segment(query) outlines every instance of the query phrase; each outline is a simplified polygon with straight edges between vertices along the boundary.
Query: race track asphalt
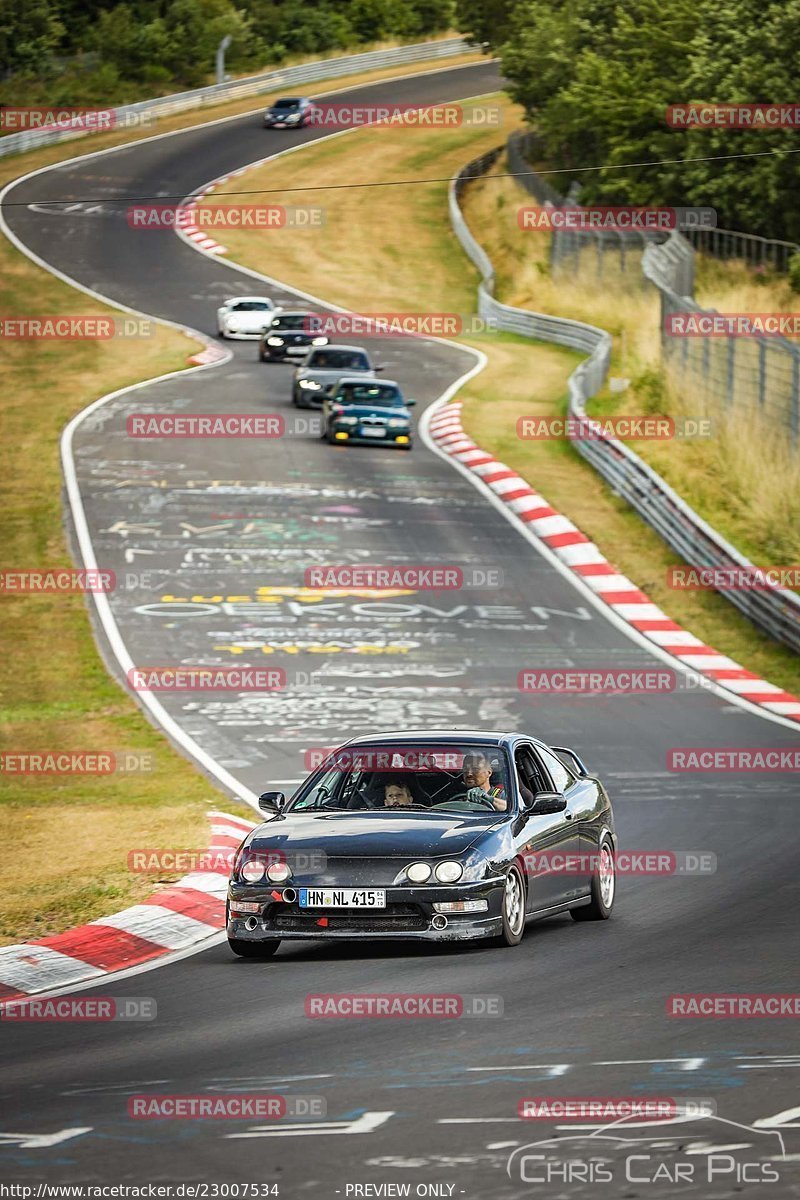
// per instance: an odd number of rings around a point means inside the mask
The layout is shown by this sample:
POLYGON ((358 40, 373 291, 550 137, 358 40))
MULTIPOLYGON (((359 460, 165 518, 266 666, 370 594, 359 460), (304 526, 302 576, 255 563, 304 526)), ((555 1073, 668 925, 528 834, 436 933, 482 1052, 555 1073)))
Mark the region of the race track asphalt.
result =
MULTIPOLYGON (((3 1026, 3 1131, 86 1130, 50 1146, 0 1137, 3 1176, 22 1183, 277 1183, 283 1197, 358 1196, 357 1185, 441 1185, 453 1197, 737 1195, 750 1184, 764 1197, 798 1195, 797 1162, 782 1162, 779 1182, 758 1184, 740 1166, 776 1153, 777 1138, 752 1124, 798 1105, 796 1023, 786 1020, 677 1020, 666 1017, 666 997, 675 992, 791 992, 797 964, 797 786, 790 775, 671 774, 666 752, 680 746, 795 747, 799 734, 701 691, 541 701, 518 693, 521 667, 652 666, 656 660, 618 629, 456 471, 418 439, 412 454, 331 446, 298 429, 278 441, 137 441, 126 436, 125 416, 137 411, 280 413, 291 423, 287 367, 259 364, 252 343, 230 343, 231 362, 121 396, 83 422, 74 440, 78 478, 99 562, 122 576, 150 572, 116 591, 111 608, 136 664, 268 664, 286 669, 289 686, 280 694, 163 695, 164 706, 186 731, 248 788, 293 787, 310 752, 364 731, 419 726, 518 728, 576 748, 609 785, 623 848, 711 851, 718 868, 708 876, 622 879, 613 920, 581 926, 562 916, 531 927, 519 949, 287 944, 267 963, 235 961, 224 944, 93 991, 97 995, 155 997, 159 1016, 151 1023, 3 1026), (630 1133, 653 1156, 638 1177, 666 1163, 655 1183, 625 1179, 627 1145, 594 1139, 613 1165, 613 1181, 526 1182, 505 1163, 515 1147, 553 1136, 554 1124, 517 1121, 519 1098, 537 1096, 660 1096, 714 1100, 719 1118, 749 1126, 746 1130, 705 1119, 630 1133), (367 600, 349 596, 310 601, 300 590, 307 565, 360 562, 496 568, 503 586, 367 600), (125 1101, 138 1092, 205 1093, 223 1090, 323 1097, 333 1125, 129 1120, 125 1101), (312 1020, 304 1014, 308 993, 443 993, 502 997, 503 1017, 451 1020, 312 1020), (708 1154, 735 1143, 736 1166, 707 1183, 708 1154), (694 1180, 675 1185, 670 1166, 679 1158, 696 1165, 694 1180)), ((66 165, 19 183, 6 197, 5 220, 26 247, 71 278, 120 303, 216 335, 215 308, 226 295, 262 291, 291 301, 291 292, 249 281, 172 236, 129 229, 120 197, 177 197, 288 144, 252 115, 66 165)), ((422 411, 475 362, 458 346, 384 339, 369 345, 422 411)), ((495 66, 485 64, 359 89, 358 100, 438 101, 492 92, 499 85, 495 66)), ((800 1155, 798 1135, 788 1127, 786 1153, 800 1155)), ((575 1141, 571 1155, 588 1163, 588 1148, 575 1141)))

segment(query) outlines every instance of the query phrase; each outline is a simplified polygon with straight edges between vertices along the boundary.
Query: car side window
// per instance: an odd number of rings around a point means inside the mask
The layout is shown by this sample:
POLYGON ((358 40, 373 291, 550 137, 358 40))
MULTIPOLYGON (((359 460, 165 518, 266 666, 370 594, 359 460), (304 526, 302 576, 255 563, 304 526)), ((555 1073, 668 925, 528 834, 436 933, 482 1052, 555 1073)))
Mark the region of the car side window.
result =
POLYGON ((539 791, 546 790, 541 783, 530 754, 529 747, 521 746, 516 749, 514 759, 522 797, 525 802, 530 803, 539 791), (530 794, 530 798, 526 795, 526 791, 530 794))
POLYGON ((575 782, 575 777, 556 756, 544 748, 538 747, 537 750, 551 778, 556 790, 563 793, 575 782))

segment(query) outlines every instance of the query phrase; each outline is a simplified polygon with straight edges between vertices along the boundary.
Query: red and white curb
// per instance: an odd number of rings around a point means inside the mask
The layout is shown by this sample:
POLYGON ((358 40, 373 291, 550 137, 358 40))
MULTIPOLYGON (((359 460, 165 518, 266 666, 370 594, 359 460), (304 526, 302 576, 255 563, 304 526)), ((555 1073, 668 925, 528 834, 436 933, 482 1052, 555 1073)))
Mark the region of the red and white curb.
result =
MULTIPOLYGON (((227 247, 219 243, 204 230, 195 223, 182 220, 180 225, 175 228, 181 235, 201 249, 211 254, 227 254, 227 247)), ((182 210, 191 212, 211 192, 218 186, 237 176, 244 174, 251 167, 247 167, 236 171, 229 175, 219 177, 204 186, 200 191, 196 192, 179 206, 182 210)))
MULTIPOLYGON (((228 871, 199 870, 158 891, 142 903, 77 928, 25 943, 0 948, 0 1002, 96 979, 151 960, 168 953, 192 946, 224 929, 228 871)), ((217 811, 209 813, 212 840, 206 854, 211 860, 229 858, 255 823, 217 811)))
POLYGON ((461 420, 461 401, 454 401, 444 406, 430 421, 430 434, 439 449, 481 478, 522 524, 526 526, 619 617, 666 653, 676 658, 686 667, 739 697, 772 713, 800 722, 800 699, 759 677, 705 643, 672 620, 634 583, 610 564, 598 548, 567 518, 551 507, 546 500, 510 468, 479 447, 465 434, 461 420))
MULTIPOLYGON (((227 248, 217 242, 195 223, 182 221, 180 225, 180 231, 189 241, 194 243, 202 249, 211 254, 222 254, 227 253, 227 248)), ((208 193, 212 191, 217 183, 225 182, 228 177, 224 177, 206 186, 202 191, 195 193, 191 199, 182 203, 181 210, 190 212, 196 208, 198 203, 204 199, 208 193)))

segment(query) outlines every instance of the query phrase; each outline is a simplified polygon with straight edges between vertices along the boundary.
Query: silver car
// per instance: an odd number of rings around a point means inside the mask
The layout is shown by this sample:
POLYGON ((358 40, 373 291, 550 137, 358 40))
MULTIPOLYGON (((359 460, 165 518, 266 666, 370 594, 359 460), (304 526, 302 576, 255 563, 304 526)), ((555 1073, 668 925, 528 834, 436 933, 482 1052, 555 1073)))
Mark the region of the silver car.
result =
POLYGON ((292 402, 295 406, 303 408, 322 408, 324 396, 333 390, 343 376, 350 376, 357 373, 369 378, 373 377, 384 368, 372 364, 369 354, 360 347, 342 344, 330 344, 324 347, 313 348, 295 372, 293 377, 292 402))

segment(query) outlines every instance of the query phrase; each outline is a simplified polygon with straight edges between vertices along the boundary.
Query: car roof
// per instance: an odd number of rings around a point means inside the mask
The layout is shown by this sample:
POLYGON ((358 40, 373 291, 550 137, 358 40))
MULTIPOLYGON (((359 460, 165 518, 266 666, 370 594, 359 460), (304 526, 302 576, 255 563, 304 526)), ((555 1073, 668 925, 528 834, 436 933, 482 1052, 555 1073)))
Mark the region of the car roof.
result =
MULTIPOLYGON (((309 310, 298 310, 283 308, 279 308, 276 313, 276 318, 281 318, 287 316, 314 316, 317 315, 309 310)), ((324 347, 320 347, 321 350, 324 347)))
POLYGON ((275 99, 272 103, 274 105, 283 102, 290 101, 294 103, 300 103, 309 99, 307 97, 295 96, 283 96, 275 99))
POLYGON ((406 741, 446 743, 451 742, 473 742, 500 746, 520 738, 535 742, 539 740, 526 734, 511 732, 499 732, 495 730, 463 729, 448 728, 446 729, 417 729, 392 731, 357 737, 342 744, 349 747, 367 745, 401 743, 406 741))
POLYGON ((324 347, 314 348, 322 352, 327 352, 336 350, 347 351, 351 352, 356 351, 368 355, 368 351, 362 347, 357 345, 340 343, 329 343, 324 347))
POLYGON ((231 297, 224 301, 224 305, 228 305, 244 301, 257 301, 266 303, 274 307, 274 303, 270 297, 255 295, 241 295, 232 297, 231 297))

